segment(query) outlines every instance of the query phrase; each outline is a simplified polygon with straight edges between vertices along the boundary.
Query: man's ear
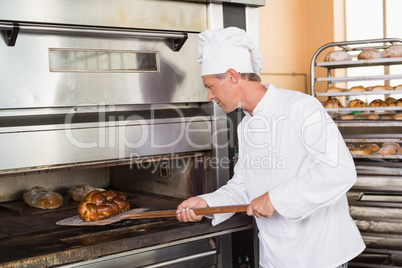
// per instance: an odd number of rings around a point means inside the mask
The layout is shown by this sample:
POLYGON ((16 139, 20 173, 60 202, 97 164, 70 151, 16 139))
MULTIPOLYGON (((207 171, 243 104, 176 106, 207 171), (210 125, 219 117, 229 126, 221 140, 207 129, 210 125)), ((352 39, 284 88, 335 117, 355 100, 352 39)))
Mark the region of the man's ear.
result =
POLYGON ((237 84, 237 83, 239 79, 239 74, 233 69, 228 69, 226 72, 226 76, 231 83, 236 84, 237 84))

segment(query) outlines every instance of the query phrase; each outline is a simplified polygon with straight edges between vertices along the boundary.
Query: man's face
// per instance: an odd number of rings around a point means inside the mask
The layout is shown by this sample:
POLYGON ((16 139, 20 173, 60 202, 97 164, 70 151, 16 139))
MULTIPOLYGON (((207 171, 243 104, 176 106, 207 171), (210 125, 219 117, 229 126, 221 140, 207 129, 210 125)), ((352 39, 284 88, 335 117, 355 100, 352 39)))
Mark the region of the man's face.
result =
POLYGON ((237 92, 238 92, 237 88, 229 81, 229 77, 226 75, 225 79, 220 80, 220 79, 215 78, 211 75, 202 76, 204 86, 207 90, 207 97, 209 101, 215 101, 222 109, 225 113, 229 113, 233 111, 239 107, 239 100, 237 92))

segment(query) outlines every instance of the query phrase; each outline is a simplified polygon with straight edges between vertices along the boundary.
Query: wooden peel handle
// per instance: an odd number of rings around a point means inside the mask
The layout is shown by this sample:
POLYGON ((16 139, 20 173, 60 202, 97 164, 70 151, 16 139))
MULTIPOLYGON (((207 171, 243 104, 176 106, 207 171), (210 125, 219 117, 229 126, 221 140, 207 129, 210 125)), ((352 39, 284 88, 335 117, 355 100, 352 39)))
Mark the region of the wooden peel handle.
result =
MULTIPOLYGON (((195 208, 193 209, 196 215, 204 215, 220 213, 227 213, 246 212, 248 205, 234 205, 232 206, 207 207, 205 208, 195 208)), ((176 215, 176 210, 161 210, 163 211, 158 211, 138 212, 130 214, 126 214, 121 216, 122 219, 137 219, 154 218, 158 218, 175 217, 176 215)))
POLYGON ((196 215, 204 215, 222 213, 229 213, 242 212, 246 212, 247 210, 248 205, 234 205, 230 206, 223 206, 213 207, 199 208, 195 208, 193 209, 196 215))

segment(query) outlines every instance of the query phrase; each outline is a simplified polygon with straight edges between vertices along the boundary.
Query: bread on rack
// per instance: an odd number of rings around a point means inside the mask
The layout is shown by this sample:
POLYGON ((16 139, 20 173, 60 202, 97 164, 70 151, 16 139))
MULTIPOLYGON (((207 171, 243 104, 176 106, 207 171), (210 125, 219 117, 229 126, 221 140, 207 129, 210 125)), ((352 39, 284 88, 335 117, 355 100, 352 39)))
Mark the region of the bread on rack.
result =
POLYGON ((397 100, 396 100, 388 106, 392 107, 402 107, 402 98, 401 98, 397 100))
POLYGON ((366 105, 362 100, 358 99, 353 99, 355 100, 351 100, 348 104, 348 107, 351 108, 362 107, 366 107, 366 105))
POLYGON ((337 98, 332 98, 328 99, 328 100, 324 102, 324 107, 327 108, 344 108, 344 107, 341 103, 337 98))
POLYGON ((384 57, 389 58, 402 57, 402 45, 391 45, 384 53, 384 57))
POLYGON ((341 92, 341 88, 337 87, 331 87, 327 88, 326 92, 328 93, 332 93, 341 92))
POLYGON ((396 120, 402 120, 402 114, 395 114, 394 116, 393 114, 393 119, 396 120))
POLYGON ((357 56, 358 60, 365 60, 376 59, 383 58, 383 52, 380 51, 376 49, 365 49, 357 56))
POLYGON ((340 118, 342 120, 350 120, 354 119, 354 115, 352 114, 344 114, 346 115, 341 115, 340 118))
POLYGON ((380 118, 383 120, 392 120, 393 119, 393 115, 389 114, 382 114, 384 115, 380 115, 380 118))
POLYGON ((364 92, 366 90, 365 87, 364 87, 360 85, 361 86, 354 86, 350 88, 350 92, 364 92))
POLYGON ((375 114, 369 114, 367 117, 368 120, 378 120, 379 118, 379 116, 375 114))
POLYGON ((41 209, 55 209, 61 207, 63 204, 63 198, 60 194, 40 186, 35 186, 28 191, 24 192, 23 197, 23 201, 29 206, 41 209))
POLYGON ((397 143, 393 142, 386 142, 388 143, 383 143, 379 151, 378 152, 383 155, 394 155, 399 151, 400 147, 401 146, 397 143))
POLYGON ((367 155, 371 153, 371 150, 368 148, 364 147, 360 147, 358 148, 353 148, 349 150, 352 155, 367 155))
POLYGON ((372 89, 372 91, 386 91, 387 89, 385 86, 381 85, 376 85, 378 86, 374 86, 372 89))
POLYGON ((79 204, 78 211, 79 216, 82 220, 87 221, 93 221, 105 219, 122 212, 126 211, 130 209, 130 205, 126 199, 125 193, 113 191, 115 190, 103 191, 93 190, 86 195, 83 201, 79 204))
POLYGON ((368 144, 363 144, 359 146, 362 148, 367 148, 371 150, 371 152, 375 152, 379 151, 380 147, 376 144, 375 143, 372 143, 368 144))
POLYGON ((396 86, 395 85, 394 90, 402 90, 402 84, 396 86))
POLYGON ((385 104, 386 102, 387 106, 389 106, 396 101, 396 99, 392 97, 389 97, 385 99, 385 104))
POLYGON ((380 99, 377 99, 373 100, 371 103, 370 101, 369 107, 386 107, 388 106, 385 101, 384 101, 380 99))
POLYGON ((353 59, 351 57, 347 52, 343 51, 332 51, 327 54, 324 59, 325 62, 340 61, 349 61, 353 59))
POLYGON ((83 201, 86 195, 90 192, 94 190, 102 191, 106 191, 105 190, 101 188, 97 188, 89 185, 74 185, 70 187, 67 192, 67 196, 71 198, 76 201, 80 201, 79 202, 83 201))

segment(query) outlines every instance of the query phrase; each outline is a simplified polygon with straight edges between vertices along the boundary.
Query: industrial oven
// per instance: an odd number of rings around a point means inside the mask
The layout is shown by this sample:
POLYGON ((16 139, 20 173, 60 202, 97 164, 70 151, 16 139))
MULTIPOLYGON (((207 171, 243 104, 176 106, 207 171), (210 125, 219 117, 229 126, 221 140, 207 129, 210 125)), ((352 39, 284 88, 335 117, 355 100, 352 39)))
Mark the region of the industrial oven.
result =
MULTIPOLYGON (((311 83, 312 95, 320 99, 323 103, 327 100, 336 98, 342 103, 343 107, 325 108, 335 121, 347 145, 352 149, 374 144, 382 148, 386 144, 391 144, 398 147, 402 145, 402 125, 398 116, 402 111, 402 107, 397 104, 376 106, 369 105, 376 100, 384 101, 393 97, 397 102, 402 96, 402 91, 398 86, 402 80, 402 71, 390 73, 390 69, 402 65, 402 57, 380 57, 368 59, 358 59, 361 52, 370 49, 384 54, 393 46, 398 46, 402 45, 402 40, 397 38, 361 40, 328 43, 319 48, 313 57, 311 64, 311 83), (324 57, 333 50, 349 53, 350 59, 339 61, 323 61, 324 57), (364 90, 352 91, 352 85, 345 82, 357 84, 362 83, 368 84, 364 90), (356 99, 367 103, 359 107, 351 107, 348 103, 356 99), (359 75, 352 75, 348 70, 359 69, 364 72, 359 75), (329 92, 325 90, 334 87, 340 88, 339 92, 329 92), (372 89, 378 85, 386 89, 379 91, 372 89), (320 82, 326 85, 317 91, 317 86, 320 82)), ((357 182, 347 194, 350 207, 350 213, 361 233, 366 245, 365 251, 349 263, 349 267, 402 267, 402 242, 401 238, 402 224, 401 208, 402 180, 402 149, 391 154, 384 154, 379 151, 374 151, 363 154, 352 154, 356 166, 357 182)))
POLYGON ((77 202, 65 197, 63 207, 53 210, 42 210, 27 206, 21 199, 22 193, 34 186, 42 186, 65 195, 68 188, 79 183, 125 192, 132 208, 146 208, 152 210, 175 209, 180 202, 188 197, 213 191, 228 181, 231 160, 229 153, 232 131, 236 129, 219 107, 207 101, 200 74, 200 67, 197 61, 197 34, 205 29, 240 23, 258 41, 258 7, 264 5, 264 1, 173 1, 157 0, 77 1, 35 2, 26 0, 10 1, 0 0, 0 28, 2 35, 0 46, 1 69, 0 100, 0 145, 2 149, 0 167, 0 267, 125 267, 232 267, 232 234, 253 229, 252 219, 244 214, 239 214, 214 228, 207 218, 197 223, 180 223, 174 218, 138 220, 127 220, 106 226, 90 227, 68 227, 55 225, 57 221, 77 214, 77 202))

